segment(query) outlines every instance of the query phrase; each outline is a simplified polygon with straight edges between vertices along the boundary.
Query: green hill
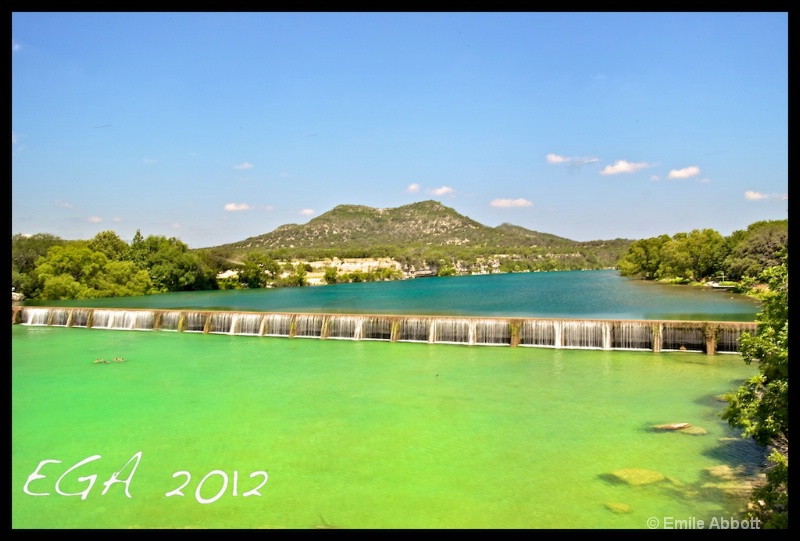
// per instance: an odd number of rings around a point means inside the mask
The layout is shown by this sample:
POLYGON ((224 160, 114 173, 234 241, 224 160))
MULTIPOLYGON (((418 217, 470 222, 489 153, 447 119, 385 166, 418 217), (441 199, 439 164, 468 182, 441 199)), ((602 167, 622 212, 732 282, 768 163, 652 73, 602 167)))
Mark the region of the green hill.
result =
POLYGON ((302 225, 296 224, 282 225, 271 232, 207 249, 235 260, 249 252, 261 252, 276 258, 390 257, 407 264, 433 264, 447 262, 462 269, 489 259, 505 262, 506 270, 588 269, 612 267, 631 242, 627 239, 603 240, 580 242, 550 234, 537 232, 507 223, 496 227, 485 226, 436 201, 430 200, 393 208, 375 208, 359 205, 340 205, 302 225))

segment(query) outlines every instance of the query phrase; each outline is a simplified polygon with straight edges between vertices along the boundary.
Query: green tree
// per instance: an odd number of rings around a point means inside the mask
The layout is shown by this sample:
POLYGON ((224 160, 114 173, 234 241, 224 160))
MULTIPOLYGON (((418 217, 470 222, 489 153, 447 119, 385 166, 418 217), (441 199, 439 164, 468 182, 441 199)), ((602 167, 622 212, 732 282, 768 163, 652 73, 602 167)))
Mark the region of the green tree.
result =
POLYGON ((328 284, 334 284, 338 282, 337 273, 337 268, 328 266, 330 267, 325 267, 324 275, 323 280, 328 284))
POLYGON ((661 262, 657 273, 660 278, 678 278, 697 281, 701 281, 706 278, 715 276, 723 267, 727 245, 723 236, 715 230, 709 229, 695 230, 689 233, 679 233, 673 236, 671 240, 664 244, 661 251, 661 262))
POLYGON ((57 245, 64 245, 68 242, 54 235, 40 233, 32 235, 17 234, 12 236, 12 286, 17 291, 22 293, 27 297, 32 297, 36 295, 37 290, 41 290, 41 284, 36 278, 34 273, 38 259, 46 255, 50 248, 57 245))
POLYGON ((734 279, 738 279, 746 277, 758 277, 765 269, 780 264, 777 254, 788 247, 788 220, 778 220, 774 221, 761 221, 751 224, 746 231, 735 231, 730 238, 730 252, 725 261, 726 273, 734 279))
POLYGON ((279 265, 273 260, 264 254, 256 253, 249 253, 244 258, 244 264, 242 268, 239 272, 239 278, 240 282, 245 283, 251 288, 262 288, 274 280, 280 271, 279 265))
POLYGON ((743 437, 751 437, 761 445, 770 447, 769 462, 766 484, 754 491, 749 513, 763 522, 764 527, 788 528, 788 327, 788 251, 780 253, 781 264, 768 268, 761 274, 761 278, 769 287, 769 291, 763 295, 763 307, 757 318, 758 324, 756 334, 744 333, 740 340, 740 351, 746 364, 758 363, 759 373, 745 382, 737 391, 725 396, 729 404, 721 416, 733 426, 743 429, 743 437))
POLYGON ((158 292, 205 290, 216 288, 216 276, 212 269, 204 265, 200 257, 190 252, 187 245, 174 237, 170 238, 151 235, 143 240, 137 230, 137 236, 132 244, 131 256, 135 263, 149 272, 154 288, 158 292))
POLYGON ((661 235, 661 236, 638 240, 632 242, 625 253, 620 259, 617 264, 621 275, 633 278, 639 278, 652 280, 657 277, 658 270, 662 260, 662 250, 665 244, 670 241, 669 235, 661 235))
POLYGON ((88 246, 91 249, 102 253, 111 261, 120 261, 130 259, 130 246, 124 241, 113 231, 108 230, 98 233, 93 239, 89 241, 88 246))
MULTIPOLYGON (((47 280, 64 275, 71 277, 73 281, 88 289, 98 289, 99 279, 108 260, 106 256, 89 248, 85 241, 71 243, 63 246, 53 246, 44 257, 40 258, 37 263, 36 272, 41 282, 46 285, 47 280)), ((61 298, 76 298, 74 297, 57 297, 61 298)))
POLYGON ((90 296, 87 288, 79 283, 70 274, 60 274, 58 275, 46 276, 43 281, 45 281, 39 298, 60 300, 69 299, 86 298, 90 296))
POLYGON ((131 261, 109 261, 105 266, 100 277, 97 293, 97 296, 106 297, 137 296, 148 294, 153 291, 153 285, 148 272, 139 268, 131 261))
POLYGON ((146 245, 145 240, 140 231, 137 229, 130 246, 129 257, 138 267, 143 269, 147 268, 147 258, 150 251, 149 247, 146 245))

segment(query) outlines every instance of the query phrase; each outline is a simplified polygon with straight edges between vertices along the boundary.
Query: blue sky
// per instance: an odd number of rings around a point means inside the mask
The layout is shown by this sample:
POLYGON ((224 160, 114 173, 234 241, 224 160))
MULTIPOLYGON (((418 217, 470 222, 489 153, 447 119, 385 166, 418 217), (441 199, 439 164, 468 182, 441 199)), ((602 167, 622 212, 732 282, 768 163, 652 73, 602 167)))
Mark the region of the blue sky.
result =
POLYGON ((50 233, 66 239, 86 239, 110 229, 129 242, 135 233, 176 237, 194 248, 213 246, 265 233, 287 223, 304 223, 342 203, 387 208, 432 199, 490 227, 505 222, 575 240, 643 238, 711 227, 725 236, 754 222, 788 218, 788 15, 784 13, 16 13, 12 14, 12 234, 50 233))

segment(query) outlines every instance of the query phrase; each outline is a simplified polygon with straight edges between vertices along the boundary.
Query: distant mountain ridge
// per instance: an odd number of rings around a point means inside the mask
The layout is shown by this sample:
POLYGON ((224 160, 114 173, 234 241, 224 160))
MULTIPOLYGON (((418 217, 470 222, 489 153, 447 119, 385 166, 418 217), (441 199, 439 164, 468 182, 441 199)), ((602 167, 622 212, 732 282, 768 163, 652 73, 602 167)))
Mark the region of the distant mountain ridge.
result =
POLYGON ((271 232, 217 247, 238 250, 296 248, 322 249, 369 248, 379 246, 411 246, 415 245, 480 247, 494 249, 533 247, 564 247, 586 244, 550 234, 537 232, 506 223, 496 227, 485 226, 436 201, 429 200, 393 208, 376 208, 360 205, 340 205, 302 225, 288 224, 280 226, 271 232))

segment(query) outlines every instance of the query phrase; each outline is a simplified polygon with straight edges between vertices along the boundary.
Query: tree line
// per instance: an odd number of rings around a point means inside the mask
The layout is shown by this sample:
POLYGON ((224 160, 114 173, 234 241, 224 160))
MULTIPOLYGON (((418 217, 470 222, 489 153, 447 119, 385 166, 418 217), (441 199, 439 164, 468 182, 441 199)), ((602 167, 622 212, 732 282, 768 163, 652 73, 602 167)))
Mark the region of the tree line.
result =
POLYGON ((768 449, 765 481, 752 491, 746 515, 758 519, 762 528, 788 528, 788 456, 789 452, 788 377, 789 368, 788 341, 788 251, 782 251, 778 257, 779 263, 764 270, 757 279, 768 287, 761 297, 763 306, 757 317, 757 333, 743 333, 739 348, 745 363, 757 365, 759 371, 756 375, 742 383, 737 390, 724 396, 729 404, 720 416, 732 426, 743 430, 742 436, 752 438, 760 445, 768 449))
POLYGON ((664 235, 633 241, 618 262, 619 273, 626 277, 652 280, 668 280, 680 282, 731 281, 755 281, 765 269, 781 264, 780 252, 788 250, 788 220, 754 222, 745 230, 738 230, 726 237, 712 229, 694 230, 688 233, 682 232, 672 236, 664 235))
POLYGON ((216 284, 216 272, 199 255, 191 252, 186 244, 175 238, 152 235, 144 238, 138 230, 131 243, 127 243, 112 231, 103 231, 90 240, 68 241, 49 234, 17 235, 12 236, 12 287, 27 298, 38 299, 67 299, 142 295, 167 292, 213 289, 216 284))

